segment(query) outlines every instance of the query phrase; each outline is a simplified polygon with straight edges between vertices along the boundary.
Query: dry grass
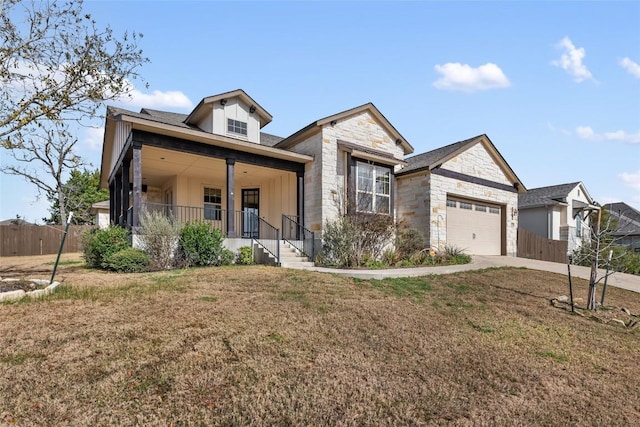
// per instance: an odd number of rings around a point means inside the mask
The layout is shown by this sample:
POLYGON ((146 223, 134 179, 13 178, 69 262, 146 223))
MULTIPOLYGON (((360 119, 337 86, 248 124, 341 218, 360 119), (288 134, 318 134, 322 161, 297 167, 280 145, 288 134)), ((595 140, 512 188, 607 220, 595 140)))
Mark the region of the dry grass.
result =
MULTIPOLYGON (((566 277, 523 269, 496 269, 445 276, 373 282, 355 280, 314 273, 262 267, 236 267, 125 275, 86 270, 79 263, 59 266, 60 291, 45 300, 0 305, 0 425, 484 425, 638 425, 640 421, 639 329, 627 330, 618 326, 601 324, 551 307, 549 299, 566 292, 566 277)), ((1 258, 0 275, 49 276, 51 256, 28 259, 1 258)), ((640 313, 640 295, 610 288, 607 301, 640 313)), ((576 295, 586 297, 586 281, 576 280, 576 295)))

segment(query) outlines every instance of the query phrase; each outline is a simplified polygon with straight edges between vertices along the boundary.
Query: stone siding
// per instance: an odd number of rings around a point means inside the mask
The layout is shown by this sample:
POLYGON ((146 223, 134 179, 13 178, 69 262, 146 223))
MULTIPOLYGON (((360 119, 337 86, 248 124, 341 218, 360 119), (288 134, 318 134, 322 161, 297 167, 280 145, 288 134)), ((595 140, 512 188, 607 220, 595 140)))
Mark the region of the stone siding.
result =
POLYGON ((477 143, 455 157, 443 163, 442 168, 475 177, 486 179, 491 181, 508 185, 513 185, 512 181, 506 177, 502 169, 497 163, 482 143, 477 143))
POLYGON ((517 236, 518 218, 515 214, 512 219, 511 211, 517 211, 518 197, 517 193, 492 188, 477 184, 461 181, 438 175, 431 175, 430 210, 430 227, 431 245, 437 248, 438 244, 436 236, 440 237, 440 247, 446 243, 446 200, 448 194, 480 201, 502 205, 506 219, 506 255, 517 256, 517 236))
POLYGON ((323 204, 322 200, 323 164, 323 157, 322 136, 320 131, 292 147, 290 151, 315 157, 313 161, 305 165, 305 174, 304 179, 305 183, 304 190, 304 225, 312 231, 317 232, 321 231, 322 227, 322 208, 323 204))
POLYGON ((396 217, 397 221, 405 224, 420 231, 428 243, 430 234, 429 222, 430 202, 430 175, 427 171, 419 174, 396 178, 396 191, 395 195, 396 217))
POLYGON ((289 149, 294 152, 314 156, 314 161, 306 165, 305 176, 305 225, 313 231, 318 232, 322 230, 322 226, 325 221, 334 219, 346 204, 345 188, 347 169, 345 153, 338 149, 337 141, 340 140, 389 153, 400 159, 404 158, 402 146, 397 146, 394 139, 367 110, 349 117, 338 120, 335 125, 325 124, 319 132, 289 149))

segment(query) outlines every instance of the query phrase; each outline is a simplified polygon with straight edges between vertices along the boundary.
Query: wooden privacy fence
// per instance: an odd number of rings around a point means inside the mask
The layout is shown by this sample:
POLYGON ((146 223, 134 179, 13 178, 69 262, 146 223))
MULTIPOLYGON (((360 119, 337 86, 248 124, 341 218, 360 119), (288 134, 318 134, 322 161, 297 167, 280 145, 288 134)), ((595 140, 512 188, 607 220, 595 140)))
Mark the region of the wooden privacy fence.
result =
MULTIPOLYGON (((0 225, 0 256, 25 256, 51 254, 56 254, 60 245, 64 230, 64 225, 0 225)), ((70 225, 63 249, 64 254, 82 251, 81 242, 84 231, 96 227, 88 225, 70 225)))
POLYGON ((523 229, 518 229, 517 246, 517 256, 520 257, 554 262, 565 263, 567 262, 568 241, 553 240, 542 237, 523 229))

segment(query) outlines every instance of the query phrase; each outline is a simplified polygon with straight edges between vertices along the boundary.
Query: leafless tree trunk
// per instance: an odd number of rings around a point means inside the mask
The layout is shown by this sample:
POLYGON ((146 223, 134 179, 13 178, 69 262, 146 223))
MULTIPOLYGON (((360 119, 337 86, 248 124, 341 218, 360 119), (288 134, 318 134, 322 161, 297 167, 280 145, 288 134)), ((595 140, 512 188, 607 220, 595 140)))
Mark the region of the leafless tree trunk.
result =
POLYGON ((601 214, 603 210, 599 209, 597 215, 597 220, 593 231, 593 235, 595 239, 595 257, 594 255, 591 267, 589 287, 588 298, 587 297, 588 304, 587 308, 593 311, 596 307, 596 286, 598 279, 598 262, 600 250, 600 241, 601 239, 600 230, 601 214))
POLYGON ((16 163, 0 167, 1 172, 12 175, 20 176, 37 187, 39 195, 43 192, 48 195, 57 195, 60 211, 60 220, 62 224, 67 218, 66 199, 63 188, 66 173, 85 164, 83 160, 73 152, 77 139, 71 138, 65 123, 49 122, 50 127, 41 127, 39 133, 33 134, 27 139, 21 140, 19 149, 8 150, 7 153, 16 163))

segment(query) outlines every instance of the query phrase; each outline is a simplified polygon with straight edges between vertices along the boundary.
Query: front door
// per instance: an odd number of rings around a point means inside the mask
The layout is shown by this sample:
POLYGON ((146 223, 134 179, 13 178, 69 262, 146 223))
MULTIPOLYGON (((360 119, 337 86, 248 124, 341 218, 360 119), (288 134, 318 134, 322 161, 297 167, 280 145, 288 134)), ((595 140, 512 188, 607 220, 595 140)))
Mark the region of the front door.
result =
POLYGON ((242 212, 243 217, 242 232, 242 238, 259 238, 259 189, 242 189, 242 212))

